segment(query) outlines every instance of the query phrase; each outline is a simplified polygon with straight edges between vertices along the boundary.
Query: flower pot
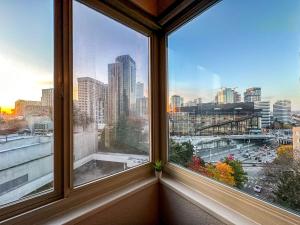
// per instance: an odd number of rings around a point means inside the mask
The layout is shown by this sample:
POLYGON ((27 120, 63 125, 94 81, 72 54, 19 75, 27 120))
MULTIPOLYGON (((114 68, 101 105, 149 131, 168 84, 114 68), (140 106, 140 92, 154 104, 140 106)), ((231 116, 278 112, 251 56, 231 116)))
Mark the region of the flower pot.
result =
POLYGON ((162 177, 162 171, 155 171, 155 174, 156 178, 161 179, 162 177))

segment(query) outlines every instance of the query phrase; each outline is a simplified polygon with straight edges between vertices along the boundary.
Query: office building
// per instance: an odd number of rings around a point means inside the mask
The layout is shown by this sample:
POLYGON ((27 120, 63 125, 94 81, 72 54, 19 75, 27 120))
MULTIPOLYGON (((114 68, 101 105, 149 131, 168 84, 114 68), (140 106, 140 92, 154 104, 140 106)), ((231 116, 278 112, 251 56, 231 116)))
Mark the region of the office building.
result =
POLYGON ((223 104, 234 103, 234 100, 239 98, 238 97, 237 91, 236 93, 235 90, 231 88, 221 88, 217 93, 216 97, 215 98, 215 102, 219 104, 223 104))
POLYGON ((48 89, 42 89, 42 93, 41 102, 42 106, 46 106, 50 108, 53 108, 53 104, 54 92, 54 88, 50 88, 48 89))
POLYGON ((78 106, 81 112, 84 113, 97 125, 105 123, 105 107, 107 104, 107 100, 106 93, 107 85, 106 85, 100 81, 90 77, 81 77, 77 79, 78 83, 78 106))
POLYGON ((261 127, 263 128, 267 128, 269 127, 271 122, 270 115, 270 101, 257 101, 253 103, 255 104, 254 105, 255 109, 261 109, 261 127))
POLYGON ((291 122, 291 101, 289 100, 277 100, 273 105, 273 121, 279 122, 283 124, 287 124, 291 122))
POLYGON ((136 98, 143 98, 144 96, 144 83, 140 82, 137 82, 136 85, 136 98))
POLYGON ((136 101, 136 112, 139 117, 147 118, 148 116, 148 98, 146 97, 142 97, 144 98, 137 98, 136 101))
POLYGON ((259 87, 253 87, 246 89, 246 91, 244 93, 244 102, 252 102, 261 101, 261 88, 259 87))

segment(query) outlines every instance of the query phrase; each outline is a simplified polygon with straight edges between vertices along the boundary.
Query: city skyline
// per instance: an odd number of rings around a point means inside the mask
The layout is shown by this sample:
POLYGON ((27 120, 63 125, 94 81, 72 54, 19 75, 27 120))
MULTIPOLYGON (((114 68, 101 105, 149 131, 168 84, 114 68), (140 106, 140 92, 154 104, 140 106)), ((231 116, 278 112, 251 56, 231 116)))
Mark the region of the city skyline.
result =
MULTIPOLYGON (((29 0, 29 2, 23 3, 16 0, 0 2, 0 74, 0 106, 4 112, 8 112, 14 108, 15 101, 19 99, 27 99, 39 101, 41 96, 41 89, 53 88, 54 68, 54 42, 53 35, 54 31, 53 24, 53 0, 40 1, 34 0, 29 0), (32 6, 31 11, 23 11, 24 6, 30 3, 30 1, 32 6), (16 11, 18 16, 14 16, 13 19, 9 19, 12 15, 16 15, 16 11), (46 12, 41 16, 40 11, 46 12), (27 28, 25 29, 16 29, 21 27, 27 28), (34 27, 29 25, 34 23, 34 27)), ((148 45, 149 38, 113 20, 78 2, 73 1, 73 42, 74 54, 73 65, 74 87, 75 99, 77 91, 76 88, 76 78, 88 76, 101 81, 107 84, 107 65, 115 60, 116 56, 128 54, 136 61, 137 67, 137 82, 144 82, 144 94, 148 94, 148 45), (123 35, 114 35, 119 33, 123 35)))
POLYGON ((199 96, 205 101, 209 101, 214 98, 215 92, 222 87, 228 87, 235 88, 240 94, 249 87, 262 87, 262 100, 269 100, 273 103, 278 99, 291 99, 293 110, 300 110, 300 27, 299 23, 300 19, 300 2, 290 1, 273 1, 271 5, 266 1, 221 1, 210 8, 184 26, 171 33, 168 39, 168 46, 169 96, 177 94, 189 101, 199 96), (255 10, 255 17, 252 16, 255 10))

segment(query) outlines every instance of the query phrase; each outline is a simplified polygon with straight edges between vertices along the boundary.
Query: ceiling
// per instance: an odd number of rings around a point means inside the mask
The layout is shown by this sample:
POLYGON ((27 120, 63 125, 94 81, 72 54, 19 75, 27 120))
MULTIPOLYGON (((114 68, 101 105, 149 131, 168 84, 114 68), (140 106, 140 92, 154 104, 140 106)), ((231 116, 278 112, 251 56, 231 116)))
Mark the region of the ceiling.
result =
POLYGON ((172 5, 176 5, 178 3, 182 2, 182 0, 130 0, 131 2, 140 8, 144 11, 153 16, 157 17, 161 15, 170 7, 172 7, 172 5))

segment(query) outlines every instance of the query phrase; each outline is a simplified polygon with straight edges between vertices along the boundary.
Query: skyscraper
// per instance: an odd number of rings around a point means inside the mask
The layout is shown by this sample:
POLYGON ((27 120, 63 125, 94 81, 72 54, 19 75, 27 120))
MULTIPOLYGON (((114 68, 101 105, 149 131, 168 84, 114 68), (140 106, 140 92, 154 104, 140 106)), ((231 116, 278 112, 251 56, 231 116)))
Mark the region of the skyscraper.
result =
POLYGON ((273 105, 273 120, 276 121, 280 122, 284 124, 286 124, 290 122, 291 120, 291 101, 289 100, 277 100, 273 105))
POLYGON ((111 125, 116 124, 119 119, 120 116, 124 115, 124 110, 123 93, 124 89, 123 88, 123 68, 121 63, 111 63, 113 64, 108 64, 108 123, 111 125))
POLYGON ((136 64, 134 60, 128 55, 121 55, 123 56, 119 56, 116 58, 116 62, 119 63, 122 68, 123 86, 124 91, 123 92, 123 96, 122 100, 124 105, 124 110, 127 117, 131 112, 135 111, 136 97, 136 64))
POLYGON ((98 80, 94 79, 90 77, 81 77, 77 79, 78 81, 78 104, 80 111, 86 113, 86 115, 92 119, 97 125, 105 123, 105 107, 107 104, 107 98, 105 92, 106 94, 107 85, 98 80))
POLYGON ((219 104, 223 104, 234 103, 234 93, 235 91, 231 88, 221 88, 217 93, 216 98, 215 96, 215 101, 219 104))
POLYGON ((144 96, 144 83, 140 82, 137 82, 136 85, 136 98, 143 98, 144 96))
POLYGON ((244 102, 252 102, 261 101, 261 88, 259 87, 253 87, 246 89, 246 91, 244 93, 244 102))
POLYGON ((128 55, 123 55, 117 57, 114 63, 108 65, 108 113, 109 123, 112 124, 116 123, 120 117, 126 117, 135 112, 136 106, 136 64, 134 60, 128 55))

